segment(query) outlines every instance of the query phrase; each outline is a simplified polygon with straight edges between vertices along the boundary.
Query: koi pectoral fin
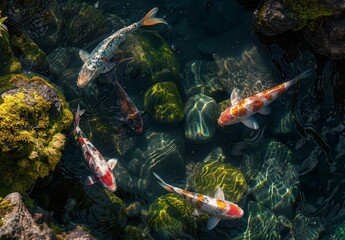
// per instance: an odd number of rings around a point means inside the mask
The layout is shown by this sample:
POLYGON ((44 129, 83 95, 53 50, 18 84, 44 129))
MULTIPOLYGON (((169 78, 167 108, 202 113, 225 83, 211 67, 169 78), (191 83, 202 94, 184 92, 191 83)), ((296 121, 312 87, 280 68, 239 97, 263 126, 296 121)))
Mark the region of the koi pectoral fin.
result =
POLYGON ((196 208, 192 213, 193 216, 200 216, 204 213, 202 211, 196 208))
POLYGON ((241 122, 246 126, 250 128, 255 130, 259 129, 259 125, 255 119, 254 117, 248 117, 244 119, 241 122))
POLYGON ((271 109, 267 106, 262 108, 258 111, 260 114, 266 115, 269 115, 271 113, 271 109))
POLYGON ((99 180, 97 179, 93 176, 88 176, 86 180, 86 185, 87 185, 89 186, 94 184, 99 180))
POLYGON ((221 219, 215 216, 210 216, 207 222, 207 229, 209 230, 213 229, 219 222, 220 220, 221 219))

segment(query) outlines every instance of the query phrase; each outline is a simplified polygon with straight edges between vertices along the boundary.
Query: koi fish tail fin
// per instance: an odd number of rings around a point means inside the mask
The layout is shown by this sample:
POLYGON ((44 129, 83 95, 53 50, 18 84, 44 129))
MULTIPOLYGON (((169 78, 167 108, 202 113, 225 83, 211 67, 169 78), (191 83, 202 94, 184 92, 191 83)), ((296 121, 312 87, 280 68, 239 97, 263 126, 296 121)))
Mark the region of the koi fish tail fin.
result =
POLYGON ((290 85, 292 85, 296 83, 300 80, 303 79, 308 78, 315 75, 316 74, 314 69, 312 68, 311 68, 307 70, 297 76, 293 79, 289 81, 290 83, 290 85))
POLYGON ((140 21, 142 26, 149 26, 161 23, 164 24, 168 24, 164 19, 160 18, 156 18, 155 16, 158 11, 158 9, 159 8, 155 7, 147 13, 145 17, 140 21))
POLYGON ((174 191, 172 186, 168 184, 154 172, 153 171, 153 175, 158 179, 158 183, 166 190, 170 192, 174 192, 174 191))
POLYGON ((77 110, 75 114, 75 123, 77 128, 79 125, 80 119, 82 115, 85 111, 85 109, 80 110, 82 109, 80 109, 80 105, 78 104, 77 110))

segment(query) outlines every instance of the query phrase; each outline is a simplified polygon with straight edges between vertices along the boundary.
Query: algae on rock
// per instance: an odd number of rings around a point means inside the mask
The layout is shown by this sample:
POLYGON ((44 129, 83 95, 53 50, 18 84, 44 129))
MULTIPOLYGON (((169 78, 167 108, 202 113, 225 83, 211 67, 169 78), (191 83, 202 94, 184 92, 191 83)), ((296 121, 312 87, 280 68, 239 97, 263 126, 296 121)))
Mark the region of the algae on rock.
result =
POLYGON ((60 160, 65 141, 65 137, 61 132, 69 127, 72 122, 73 117, 62 95, 56 88, 40 77, 34 76, 31 79, 23 75, 10 75, 1 78, 2 91, 0 109, 0 181, 1 185, 0 192, 1 196, 14 191, 27 191, 37 178, 46 176, 52 171, 60 160), (10 89, 12 85, 14 88, 10 89))

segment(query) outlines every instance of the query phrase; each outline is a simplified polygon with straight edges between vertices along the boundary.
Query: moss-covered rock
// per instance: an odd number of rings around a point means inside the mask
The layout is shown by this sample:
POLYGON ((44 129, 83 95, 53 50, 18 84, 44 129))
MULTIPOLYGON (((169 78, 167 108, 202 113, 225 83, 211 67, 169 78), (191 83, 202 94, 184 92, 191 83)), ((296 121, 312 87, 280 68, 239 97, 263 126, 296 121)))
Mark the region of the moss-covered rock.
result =
POLYGON ((196 228, 193 215, 192 214, 194 208, 191 204, 184 200, 175 193, 171 193, 160 197, 153 202, 150 207, 148 211, 148 224, 153 236, 157 237, 157 239, 193 239, 192 235, 196 228))
POLYGON ((214 196, 215 191, 220 186, 223 190, 225 195, 225 199, 233 202, 238 203, 246 192, 247 188, 246 180, 241 170, 229 164, 224 163, 219 160, 214 160, 216 155, 223 156, 223 151, 219 148, 215 148, 204 161, 196 165, 192 174, 188 178, 188 186, 190 190, 210 196, 214 196))
POLYGON ((68 106, 63 97, 56 88, 40 77, 35 76, 31 78, 21 75, 9 75, 1 78, 2 102, 0 105, 0 145, 1 149, 0 154, 0 195, 2 196, 12 191, 23 191, 28 190, 35 180, 39 177, 43 177, 49 174, 49 171, 53 170, 61 158, 61 151, 64 147, 65 137, 61 132, 69 127, 73 119, 73 114, 69 111, 68 106))
POLYGON ((173 123, 182 121, 184 117, 184 110, 182 101, 177 87, 174 82, 160 82, 147 89, 144 95, 144 108, 150 112, 154 120, 161 123, 173 123))
POLYGON ((141 75, 137 76, 137 83, 145 83, 145 88, 149 87, 158 82, 169 81, 177 82, 180 76, 180 66, 172 49, 168 43, 157 33, 153 31, 149 31, 137 30, 134 34, 126 39, 121 46, 121 48, 127 56, 132 56, 135 58, 130 62, 130 67, 126 69, 127 74, 135 75, 139 70, 141 75))
POLYGON ((144 230, 138 227, 132 226, 133 225, 128 225, 124 228, 123 239, 126 240, 135 240, 139 239, 146 240, 152 239, 149 234, 144 230))
POLYGON ((21 64, 15 57, 10 46, 9 36, 7 32, 2 32, 2 36, 0 38, 0 53, 1 51, 0 58, 1 66, 0 70, 0 74, 19 73, 22 71, 22 66, 21 64))

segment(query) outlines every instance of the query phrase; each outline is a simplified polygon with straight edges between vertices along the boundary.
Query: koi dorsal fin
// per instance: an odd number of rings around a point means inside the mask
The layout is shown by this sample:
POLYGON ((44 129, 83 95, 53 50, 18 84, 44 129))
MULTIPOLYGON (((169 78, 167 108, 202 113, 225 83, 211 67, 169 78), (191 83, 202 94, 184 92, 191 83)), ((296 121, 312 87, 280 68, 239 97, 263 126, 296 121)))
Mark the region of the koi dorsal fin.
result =
POLYGON ((230 101, 231 99, 231 104, 232 106, 237 104, 237 103, 241 101, 241 98, 242 94, 240 90, 241 89, 235 88, 234 88, 231 94, 230 101))
POLYGON ((215 195, 214 193, 214 198, 221 200, 225 200, 224 193, 221 187, 218 187, 216 190, 215 195))
POLYGON ((116 159, 109 159, 107 163, 111 170, 112 169, 113 170, 114 169, 116 165, 118 160, 116 159))
POLYGON ((85 62, 87 61, 90 55, 87 51, 81 49, 79 52, 79 55, 82 61, 85 62))

